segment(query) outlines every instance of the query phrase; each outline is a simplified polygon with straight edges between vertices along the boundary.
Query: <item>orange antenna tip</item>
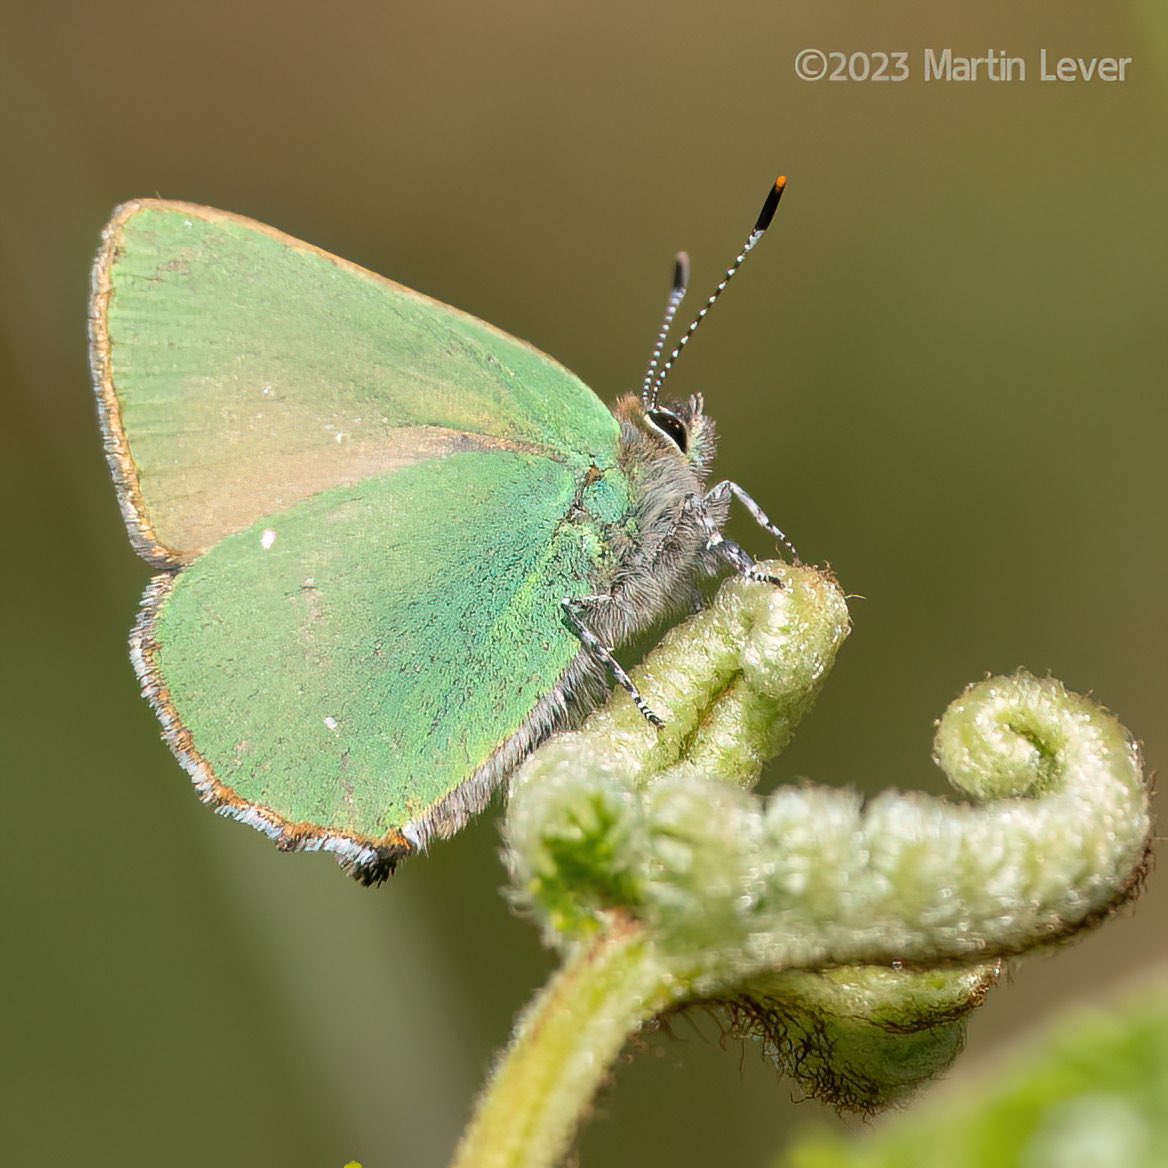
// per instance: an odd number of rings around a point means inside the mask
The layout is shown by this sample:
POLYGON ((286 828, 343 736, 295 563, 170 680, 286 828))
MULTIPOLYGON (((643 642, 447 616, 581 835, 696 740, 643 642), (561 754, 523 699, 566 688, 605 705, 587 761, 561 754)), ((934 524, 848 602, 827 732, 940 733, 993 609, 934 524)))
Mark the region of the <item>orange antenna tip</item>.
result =
POLYGON ((774 183, 768 194, 754 227, 754 233, 759 234, 767 230, 774 215, 786 186, 787 181, 785 176, 779 176, 774 183))

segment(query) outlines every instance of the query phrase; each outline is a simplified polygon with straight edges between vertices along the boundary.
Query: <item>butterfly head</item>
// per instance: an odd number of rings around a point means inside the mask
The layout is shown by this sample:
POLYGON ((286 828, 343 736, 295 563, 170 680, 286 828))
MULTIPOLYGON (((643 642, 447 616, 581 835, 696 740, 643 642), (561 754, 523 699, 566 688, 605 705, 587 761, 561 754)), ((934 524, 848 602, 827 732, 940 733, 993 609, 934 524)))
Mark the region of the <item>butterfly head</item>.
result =
POLYGON ((630 394, 618 400, 614 411, 622 426, 622 447, 640 461, 665 464, 687 469, 700 481, 705 481, 715 453, 715 427, 712 419, 704 413, 704 404, 701 395, 693 395, 686 402, 668 401, 647 407, 640 397, 630 394))

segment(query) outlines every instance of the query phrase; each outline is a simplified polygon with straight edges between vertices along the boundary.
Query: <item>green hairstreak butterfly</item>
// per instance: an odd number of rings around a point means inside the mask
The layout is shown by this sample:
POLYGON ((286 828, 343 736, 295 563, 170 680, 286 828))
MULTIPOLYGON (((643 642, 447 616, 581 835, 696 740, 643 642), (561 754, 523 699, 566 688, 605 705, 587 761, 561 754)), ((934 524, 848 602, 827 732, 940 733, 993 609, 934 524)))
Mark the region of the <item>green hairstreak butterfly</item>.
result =
POLYGON ((671 366, 773 216, 786 181, 778 179, 735 262, 664 363, 660 360, 689 276, 682 254, 641 392, 620 398, 612 410, 555 360, 483 322, 253 221, 206 207, 146 199, 121 205, 106 228, 94 271, 90 319, 91 355, 107 454, 133 545, 156 570, 130 641, 135 669, 172 750, 206 802, 266 833, 284 849, 327 850, 366 884, 383 880, 399 860, 460 828, 542 738, 583 715, 614 678, 628 689, 647 718, 658 721, 609 650, 692 603, 696 578, 721 567, 756 575, 751 556, 720 533, 734 496, 787 548, 790 544, 736 483, 707 484, 715 431, 699 397, 666 404, 659 394, 671 366))

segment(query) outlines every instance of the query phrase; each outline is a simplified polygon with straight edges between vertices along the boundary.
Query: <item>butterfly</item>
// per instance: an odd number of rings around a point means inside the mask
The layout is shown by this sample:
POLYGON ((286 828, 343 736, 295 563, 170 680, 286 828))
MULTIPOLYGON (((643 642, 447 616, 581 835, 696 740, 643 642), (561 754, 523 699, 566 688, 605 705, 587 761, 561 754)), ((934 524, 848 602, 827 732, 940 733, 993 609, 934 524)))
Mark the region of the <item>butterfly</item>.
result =
POLYGON ((708 483, 716 433, 700 397, 663 402, 663 380, 706 314, 771 221, 786 183, 777 180, 740 254, 664 364, 664 346, 689 278, 682 253, 641 391, 622 396, 611 410, 578 378, 543 353, 482 321, 257 222, 215 209, 153 198, 124 203, 106 226, 92 277, 91 357, 105 448, 132 544, 155 570, 130 640, 132 662, 169 745, 205 802, 265 833, 284 850, 328 850, 363 883, 380 883, 400 860, 459 829, 543 738, 582 717, 616 679, 651 722, 660 723, 611 651, 691 604, 699 576, 724 569, 759 576, 751 556, 721 533, 734 496, 783 545, 795 549, 735 482, 708 483))

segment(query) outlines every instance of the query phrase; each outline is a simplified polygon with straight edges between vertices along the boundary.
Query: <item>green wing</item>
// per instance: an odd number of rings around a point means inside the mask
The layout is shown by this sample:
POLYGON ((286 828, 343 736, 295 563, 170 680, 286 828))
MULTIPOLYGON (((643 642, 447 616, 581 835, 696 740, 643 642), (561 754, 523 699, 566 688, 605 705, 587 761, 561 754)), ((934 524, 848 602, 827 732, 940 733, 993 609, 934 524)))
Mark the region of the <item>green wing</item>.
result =
POLYGON ((92 353, 107 448, 127 522, 139 552, 159 567, 188 563, 224 537, 316 494, 422 461, 470 450, 533 451, 557 457, 572 451, 603 469, 612 463, 617 426, 610 412, 580 380, 542 353, 489 325, 253 221, 211 209, 174 202, 145 200, 121 206, 107 227, 94 273, 91 324, 92 353))
POLYGON ((563 715, 566 693, 584 672, 577 641, 562 624, 560 600, 586 594, 613 566, 607 539, 627 512, 627 484, 615 464, 618 423, 584 384, 545 355, 482 322, 252 221, 198 206, 150 200, 123 205, 107 227, 94 273, 90 326, 93 361, 107 451, 136 549, 156 565, 184 570, 154 579, 132 640, 136 667, 174 750, 207 799, 292 848, 330 848, 366 879, 375 879, 433 834, 449 834, 484 803, 498 780, 563 715))
MULTIPOLYGON (((561 618, 560 599, 587 594, 590 578, 612 555, 594 523, 573 521, 580 480, 564 465, 527 453, 471 452, 408 467, 393 474, 320 494, 225 540, 177 575, 158 577, 135 636, 135 662, 176 752, 207 797, 290 847, 332 849, 366 878, 377 878, 431 834, 448 835, 485 802, 501 774, 562 711, 561 680, 580 650, 561 618)), ((612 515, 623 509, 622 479, 614 474, 603 488, 612 515)))

